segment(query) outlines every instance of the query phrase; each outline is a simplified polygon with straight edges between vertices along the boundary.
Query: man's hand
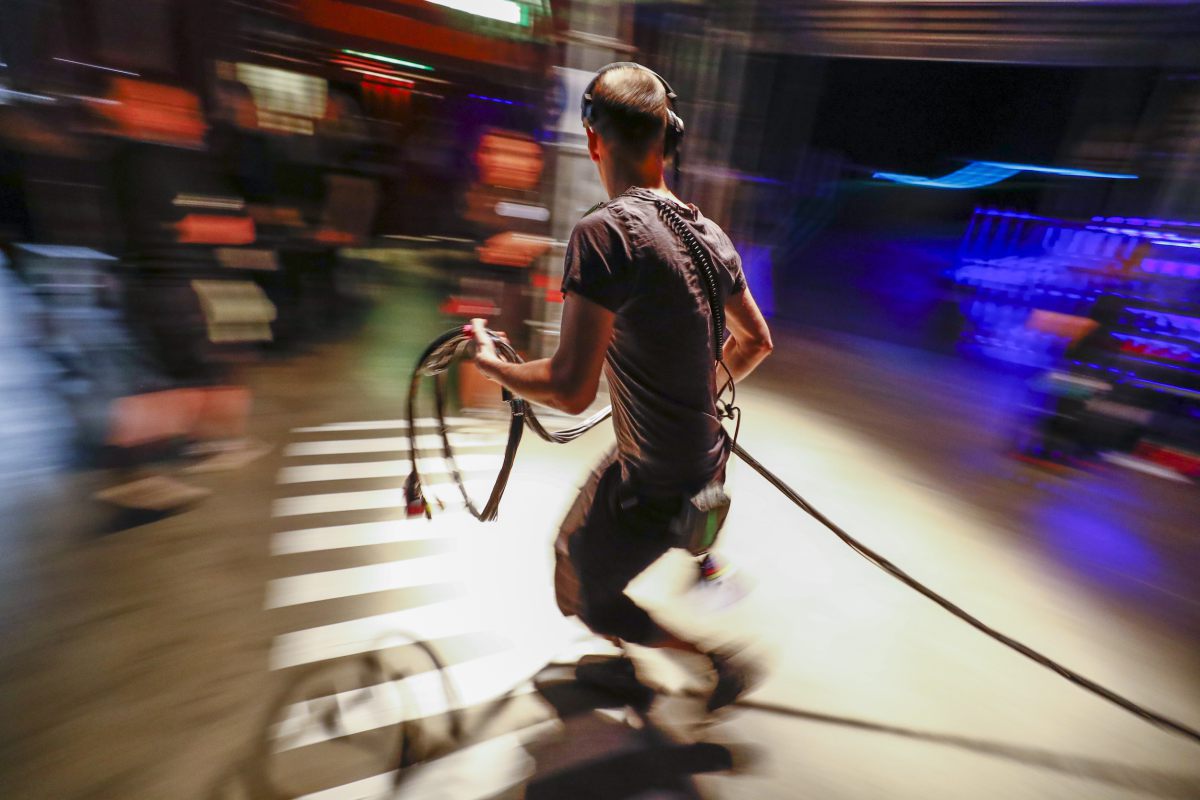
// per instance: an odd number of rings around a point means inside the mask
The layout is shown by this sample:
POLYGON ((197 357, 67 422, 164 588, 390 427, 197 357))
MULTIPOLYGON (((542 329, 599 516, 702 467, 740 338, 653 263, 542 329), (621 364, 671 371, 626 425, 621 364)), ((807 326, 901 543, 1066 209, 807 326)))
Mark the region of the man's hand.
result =
MULTIPOLYGON (((505 361, 497 355, 494 339, 485 330, 486 320, 471 319, 475 364, 485 376, 507 388, 514 394, 528 401, 548 406, 570 414, 581 414, 595 398, 607 348, 611 339, 615 313, 581 296, 571 294, 566 297, 558 347, 553 357, 518 364, 505 361)), ((496 333, 505 342, 503 333, 496 333)))
MULTIPOLYGON (((470 323, 474 341, 474 362, 483 374, 490 379, 496 380, 497 366, 503 362, 498 355, 492 337, 486 332, 486 320, 481 318, 473 318, 470 323)), ((504 334, 499 334, 502 339, 504 334)))

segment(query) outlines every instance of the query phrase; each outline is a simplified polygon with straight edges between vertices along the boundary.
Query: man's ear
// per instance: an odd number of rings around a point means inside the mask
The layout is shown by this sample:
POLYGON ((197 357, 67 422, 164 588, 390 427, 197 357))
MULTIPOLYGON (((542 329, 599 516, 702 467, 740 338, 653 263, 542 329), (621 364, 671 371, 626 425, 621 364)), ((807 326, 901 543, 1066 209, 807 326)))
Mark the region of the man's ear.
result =
POLYGON ((585 129, 589 154, 592 161, 599 162, 600 158, 599 146, 599 138, 593 128, 588 125, 585 129))

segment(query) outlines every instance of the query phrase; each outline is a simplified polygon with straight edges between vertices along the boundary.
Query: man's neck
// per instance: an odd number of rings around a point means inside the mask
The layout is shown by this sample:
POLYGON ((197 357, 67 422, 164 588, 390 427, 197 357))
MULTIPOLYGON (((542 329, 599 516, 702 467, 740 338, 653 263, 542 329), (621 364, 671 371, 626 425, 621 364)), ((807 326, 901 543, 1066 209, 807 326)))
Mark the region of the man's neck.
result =
POLYGON ((667 197, 673 197, 664 179, 661 162, 649 165, 644 168, 633 168, 616 172, 613 176, 610 187, 610 198, 615 197, 632 188, 643 188, 667 197))

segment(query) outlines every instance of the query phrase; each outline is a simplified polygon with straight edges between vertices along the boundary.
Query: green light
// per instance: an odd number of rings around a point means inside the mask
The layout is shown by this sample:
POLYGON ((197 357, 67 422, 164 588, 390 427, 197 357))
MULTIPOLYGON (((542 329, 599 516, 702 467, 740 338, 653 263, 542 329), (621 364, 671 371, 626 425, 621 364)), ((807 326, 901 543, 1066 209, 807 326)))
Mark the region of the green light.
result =
POLYGON ((434 71, 434 67, 418 63, 392 57, 349 49, 341 49, 343 53, 386 63, 430 72, 434 71))

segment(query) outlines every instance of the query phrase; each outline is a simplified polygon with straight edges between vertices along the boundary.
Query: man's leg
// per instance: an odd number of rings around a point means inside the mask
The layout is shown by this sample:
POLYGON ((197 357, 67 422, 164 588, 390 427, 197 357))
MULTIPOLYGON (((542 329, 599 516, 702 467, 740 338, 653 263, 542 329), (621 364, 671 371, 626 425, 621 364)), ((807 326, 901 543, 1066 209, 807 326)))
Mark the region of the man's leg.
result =
MULTIPOLYGON (((614 464, 605 471, 596 485, 595 495, 582 525, 569 540, 570 562, 578 579, 578 613, 587 626, 598 634, 635 644, 702 655, 711 663, 716 677, 716 684, 707 704, 710 711, 730 704, 748 688, 752 676, 735 662, 732 654, 707 651, 658 623, 624 592, 628 584, 672 547, 666 528, 675 510, 668 504, 657 506, 651 501, 629 510, 621 509, 614 498, 619 481, 619 468, 614 464)), ((616 682, 613 687, 628 687, 636 695, 637 682, 632 663, 627 659, 614 665, 616 682)))
POLYGON ((594 500, 599 483, 604 474, 617 458, 615 448, 607 454, 591 472, 561 524, 555 544, 555 569, 554 582, 556 603, 563 616, 576 616, 580 614, 579 577, 570 556, 570 542, 583 526, 594 500))
POLYGON ((616 495, 620 482, 620 467, 614 462, 601 475, 583 523, 568 542, 570 560, 579 581, 578 612, 582 620, 596 633, 636 644, 655 646, 659 643, 683 643, 682 639, 667 632, 625 594, 625 587, 671 547, 664 526, 660 529, 639 510, 627 511, 617 506, 616 495))

